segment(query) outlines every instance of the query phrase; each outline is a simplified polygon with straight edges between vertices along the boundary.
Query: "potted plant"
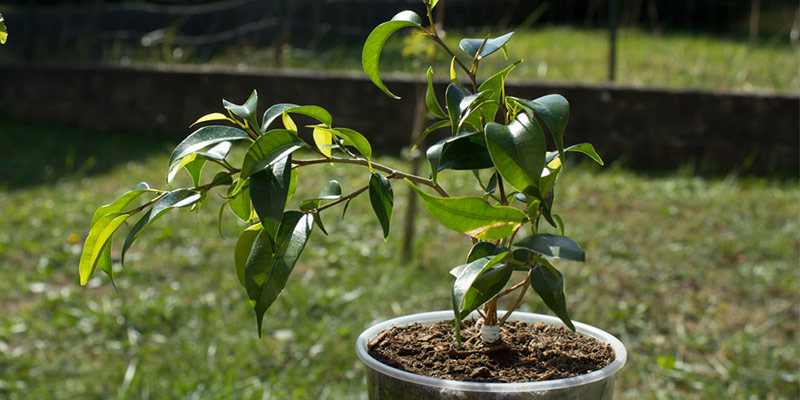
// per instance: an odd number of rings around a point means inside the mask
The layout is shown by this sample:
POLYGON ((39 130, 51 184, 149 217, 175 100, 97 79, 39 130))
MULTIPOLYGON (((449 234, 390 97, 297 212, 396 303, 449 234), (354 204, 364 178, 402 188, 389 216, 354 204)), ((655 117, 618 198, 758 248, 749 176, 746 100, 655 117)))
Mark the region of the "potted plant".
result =
POLYGON ((499 51, 504 53, 512 32, 495 38, 461 40, 460 47, 469 58, 466 63, 441 40, 431 15, 437 0, 426 0, 427 24, 413 11, 404 11, 372 30, 361 53, 365 73, 386 94, 396 98, 381 81, 378 64, 385 41, 396 31, 410 27, 434 42, 451 57, 450 80, 441 106, 433 88, 431 67, 427 73, 426 106, 438 120, 422 133, 419 143, 432 131, 446 128, 450 135, 427 148, 426 155, 431 167, 430 177, 417 176, 373 161, 371 143, 359 132, 334 125, 332 115, 320 106, 282 103, 268 107, 259 120, 256 90, 243 105, 222 101, 227 114, 211 113, 194 122, 203 125, 180 143, 169 158, 168 183, 184 168, 190 175, 194 186, 160 191, 142 183, 96 211, 81 254, 79 272, 82 286, 98 268, 113 280, 111 253, 113 235, 129 218, 138 215, 123 242, 120 262, 140 234, 166 212, 178 208, 199 209, 211 190, 223 190, 226 206, 244 226, 234 248, 236 274, 255 312, 259 336, 263 316, 282 291, 315 226, 325 234, 322 215, 333 207, 345 208, 356 196, 367 195, 387 239, 392 216, 393 200, 392 182, 402 181, 417 193, 432 216, 446 227, 467 235, 467 260, 453 262, 452 310, 410 316, 390 321, 366 330, 357 341, 357 352, 367 365, 371 398, 492 398, 498 393, 511 398, 611 398, 614 373, 625 363, 625 349, 617 339, 595 328, 572 322, 567 310, 561 274, 550 261, 559 258, 584 262, 585 252, 565 234, 564 221, 555 211, 555 188, 562 172, 565 153, 580 152, 603 165, 591 144, 563 145, 570 106, 564 97, 554 94, 531 100, 514 97, 505 92, 505 81, 519 60, 478 83, 477 74, 481 60, 499 51), (425 377, 407 372, 407 366, 417 364, 424 370, 440 361, 388 358, 405 352, 388 346, 405 336, 430 347, 438 358, 463 359, 470 355, 484 356, 515 371, 537 369, 531 366, 556 361, 556 373, 545 370, 533 377, 510 377, 485 366, 445 366, 444 377, 425 377), (330 168, 340 163, 364 166, 365 186, 344 195, 338 182, 331 180, 315 198, 292 199, 304 170, 330 168), (451 197, 438 180, 439 174, 451 170, 471 170, 481 190, 475 197, 451 197), (530 287, 558 318, 513 311, 521 304, 530 287), (292 114, 313 118, 312 143, 300 138, 292 114), (234 166, 227 159, 233 143, 243 143, 248 146, 242 162, 234 166), (500 299, 513 299, 506 311, 499 310, 500 299), (546 341, 565 344, 566 348, 550 348, 546 341), (217 172, 202 174, 206 165, 213 165, 217 172), (546 339, 530 339, 533 330, 546 339), (511 345, 518 336, 523 338, 520 346, 511 345), (429 335, 412 329, 433 329, 429 335), (555 147, 547 151, 548 138, 555 147), (580 346, 592 347, 581 353, 580 346))

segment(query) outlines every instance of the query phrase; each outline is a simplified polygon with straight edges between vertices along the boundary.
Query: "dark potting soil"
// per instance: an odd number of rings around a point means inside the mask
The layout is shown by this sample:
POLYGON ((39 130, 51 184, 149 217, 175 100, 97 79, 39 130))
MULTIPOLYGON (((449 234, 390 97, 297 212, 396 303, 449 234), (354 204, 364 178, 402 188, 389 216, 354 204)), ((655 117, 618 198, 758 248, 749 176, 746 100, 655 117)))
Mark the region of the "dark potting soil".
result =
POLYGON ((369 354, 378 361, 398 369, 420 375, 443 379, 478 382, 530 382, 565 378, 581 375, 603 368, 614 360, 615 354, 610 345, 575 333, 566 328, 543 324, 529 325, 523 322, 506 322, 501 328, 501 341, 490 346, 481 342, 479 329, 473 319, 462 322, 462 346, 458 346, 455 340, 453 324, 448 321, 426 324, 417 323, 403 327, 396 327, 381 333, 368 345, 369 354))

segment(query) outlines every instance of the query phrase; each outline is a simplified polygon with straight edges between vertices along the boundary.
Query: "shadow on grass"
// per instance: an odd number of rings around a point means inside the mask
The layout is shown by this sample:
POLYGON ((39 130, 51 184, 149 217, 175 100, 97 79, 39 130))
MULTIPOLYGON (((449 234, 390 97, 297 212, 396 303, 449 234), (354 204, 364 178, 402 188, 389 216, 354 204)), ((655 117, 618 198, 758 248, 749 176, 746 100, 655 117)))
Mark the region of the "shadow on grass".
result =
POLYGON ((153 132, 122 132, 115 130, 95 130, 74 128, 45 123, 20 120, 0 116, 0 190, 11 190, 40 185, 50 184, 64 178, 76 178, 106 172, 110 169, 130 161, 140 160, 155 154, 168 154, 178 141, 166 135, 153 132))

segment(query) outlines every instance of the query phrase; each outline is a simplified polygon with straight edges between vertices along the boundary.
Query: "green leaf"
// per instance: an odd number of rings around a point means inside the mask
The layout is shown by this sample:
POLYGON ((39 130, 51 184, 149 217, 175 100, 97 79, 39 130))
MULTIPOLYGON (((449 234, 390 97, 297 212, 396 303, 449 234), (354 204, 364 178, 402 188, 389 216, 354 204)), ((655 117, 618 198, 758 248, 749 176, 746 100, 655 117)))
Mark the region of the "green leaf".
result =
POLYGON ((275 239, 283 215, 290 184, 291 170, 291 154, 275 163, 272 167, 254 174, 249 177, 249 183, 250 197, 254 208, 263 226, 264 230, 270 238, 275 239))
MULTIPOLYGON (((128 218, 129 214, 125 213, 108 213, 99 218, 92 226, 86 240, 85 240, 79 264, 79 273, 81 286, 85 286, 98 263, 106 247, 107 243, 122 223, 128 218)), ((107 258, 104 262, 108 262, 107 258)))
POLYGON ((316 145, 319 150, 323 154, 327 157, 331 157, 332 153, 333 136, 329 129, 315 127, 313 130, 313 138, 316 145))
POLYGON ((299 108, 300 106, 295 104, 289 103, 280 103, 272 106, 267 109, 263 115, 262 120, 262 124, 261 129, 262 133, 267 131, 274 120, 282 116, 285 111, 294 108, 299 108))
POLYGON ((329 127, 332 123, 332 117, 328 111, 321 107, 312 105, 302 106, 290 103, 280 103, 269 107, 264 114, 262 120, 262 132, 266 132, 273 121, 285 113, 292 114, 290 113, 301 114, 310 117, 329 127))
POLYGON ((583 143, 579 144, 573 145, 563 150, 566 152, 577 152, 582 153, 588 156, 600 165, 604 165, 604 163, 600 156, 598 155, 593 146, 589 143, 583 143))
POLYGON ((466 265, 474 261, 484 257, 491 257, 509 251, 509 249, 503 246, 498 246, 490 242, 480 241, 474 244, 469 253, 465 264, 460 265, 451 269, 450 274, 457 278, 460 275, 466 265))
POLYGON ((537 121, 529 119, 525 114, 520 114, 507 126, 491 122, 486 125, 486 136, 487 146, 493 162, 501 176, 512 186, 519 191, 528 194, 539 196, 539 184, 545 164, 546 146, 544 135, 537 121))
POLYGON ((124 265, 125 254, 144 228, 162 216, 166 212, 174 208, 178 208, 190 206, 198 202, 202 196, 200 193, 187 189, 177 189, 167 193, 153 204, 152 208, 134 225, 128 233, 122 248, 121 257, 121 263, 124 265))
POLYGON ((90 228, 96 224, 103 216, 114 213, 120 213, 134 200, 142 194, 148 192, 157 192, 151 188, 144 182, 139 182, 134 188, 134 189, 125 193, 112 203, 99 207, 94 214, 91 223, 90 228))
POLYGON ((327 236, 328 234, 326 229, 324 226, 321 215, 319 213, 315 212, 313 213, 312 214, 314 219, 314 223, 319 227, 323 234, 327 236))
POLYGON ((212 121, 218 121, 223 120, 232 122, 236 122, 230 118, 222 113, 214 112, 215 113, 210 113, 203 116, 190 125, 190 127, 200 123, 212 121))
POLYGON ((369 183, 369 194, 372 207, 382 227, 384 239, 388 238, 393 206, 393 191, 389 180, 383 176, 377 173, 372 173, 369 183))
POLYGON ((373 83, 385 93, 389 96, 396 99, 400 98, 389 91, 381 80, 379 72, 379 59, 384 45, 389 37, 398 30, 405 27, 415 27, 421 29, 422 20, 415 12, 406 10, 399 13, 394 16, 391 21, 385 22, 377 26, 369 35, 365 42, 362 52, 362 62, 363 70, 373 83))
POLYGON ((522 239, 515 242, 514 246, 525 248, 542 254, 548 256, 577 261, 585 262, 585 253, 576 242, 565 236, 556 235, 544 233, 540 233, 522 239))
POLYGON ((0 44, 4 44, 6 43, 8 34, 7 33, 7 28, 4 22, 4 19, 1 13, 0 16, 0 44))
POLYGON ((425 98, 427 108, 433 115, 439 118, 447 118, 436 97, 432 82, 433 68, 429 67, 427 74, 427 86, 425 98))
POLYGON ((457 76, 455 67, 456 61, 456 57, 454 56, 451 60, 449 72, 451 83, 455 84, 459 84, 459 81, 457 76))
POLYGON ((261 335, 263 316, 266 311, 276 299, 285 286, 289 276, 309 237, 313 227, 313 216, 296 211, 289 211, 284 214, 277 236, 276 245, 272 246, 272 241, 264 231, 260 232, 255 241, 251 253, 246 262, 245 275, 245 280, 247 292, 255 311, 259 336, 261 335))
POLYGON ((531 101, 523 99, 511 98, 527 109, 532 111, 544 121, 550 131, 559 154, 563 155, 564 151, 564 146, 563 137, 569 116, 569 103, 563 96, 555 94, 550 94, 531 101))
POLYGON ((452 130, 452 135, 456 134, 461 115, 463 111, 461 107, 462 101, 471 95, 471 93, 468 89, 461 85, 456 83, 451 83, 447 88, 445 94, 446 106, 452 130))
POLYGON ((247 221, 250 220, 251 212, 251 203, 249 191, 249 186, 240 191, 234 195, 231 194, 236 188, 237 185, 231 185, 228 190, 228 199, 227 203, 229 208, 233 214, 243 221, 247 221))
POLYGON ((256 116, 258 97, 256 90, 254 90, 243 105, 238 105, 223 99, 223 106, 232 113, 247 122, 253 130, 258 131, 259 129, 256 116))
POLYGON ((467 54, 474 59, 480 48, 480 52, 477 58, 479 60, 501 49, 512 36, 514 32, 511 32, 496 38, 486 40, 484 39, 471 39, 467 38, 463 39, 459 42, 459 47, 467 54), (483 44, 483 48, 481 49, 481 44, 483 44))
MULTIPOLYGON (((186 167, 194 181, 196 186, 199 179, 199 173, 196 180, 192 172, 199 172, 194 168, 193 171, 189 171, 189 166, 197 161, 202 161, 203 165, 205 163, 204 159, 198 157, 196 153, 186 155, 185 157, 179 159, 174 163, 170 167, 167 176, 167 184, 171 184, 177 174, 182 168, 186 167)), ((226 143, 231 143, 229 142, 223 142, 226 143)))
POLYGON ((262 224, 258 223, 243 230, 238 239, 235 246, 234 257, 234 261, 237 277, 241 285, 246 288, 245 277, 245 271, 247 260, 250 255, 255 239, 262 230, 262 224))
POLYGON ((339 184, 336 180, 330 180, 315 198, 304 200, 300 205, 300 209, 303 211, 309 211, 317 208, 325 201, 332 201, 341 198, 341 188, 339 184))
POLYGON ((298 129, 296 124, 291 118, 285 109, 282 115, 282 122, 284 126, 285 129, 295 134, 299 133, 298 132, 298 129))
POLYGON ((511 253, 506 251, 497 255, 482 257, 466 264, 459 268, 459 273, 454 284, 452 292, 455 317, 460 321, 499 292, 508 280, 513 269, 506 266, 499 268, 499 274, 496 273, 492 274, 489 280, 484 282, 483 286, 476 289, 475 284, 478 278, 483 275, 492 270, 494 266, 504 261, 511 253), (506 276, 505 281, 497 288, 498 279, 499 280, 506 276))
POLYGON ((240 175, 241 179, 249 178, 253 174, 259 171, 270 168, 276 163, 282 160, 287 156, 295 151, 304 147, 306 143, 296 135, 285 129, 277 129, 266 132, 250 145, 243 162, 240 175))
POLYGON ((575 327, 572 323, 567 310, 562 274, 550 265, 539 265, 531 271, 531 286, 537 293, 544 302, 571 330, 575 331, 575 327))
POLYGON ((102 250, 97 262, 96 268, 104 272, 108 276, 111 281, 113 286, 116 288, 113 272, 113 264, 111 256, 111 249, 113 238, 113 234, 108 240, 106 244, 102 250))
POLYGON ((450 125, 451 123, 449 119, 444 119, 446 120, 441 120, 434 123, 427 127, 421 134, 419 138, 415 144, 412 148, 412 151, 416 149, 424 140, 428 135, 430 133, 436 130, 450 125))
POLYGON ((350 146, 356 149, 363 157, 369 161, 372 156, 372 149, 368 140, 360 133, 354 130, 347 128, 337 128, 333 130, 334 134, 343 140, 345 146, 350 146))
POLYGON ((430 0, 430 7, 432 11, 436 6, 438 4, 439 0, 430 0))
POLYGON ((431 173, 433 181, 437 181, 438 172, 445 169, 462 170, 473 170, 493 167, 492 161, 486 147, 486 142, 482 132, 472 132, 446 138, 429 147, 426 152, 426 156, 431 166, 431 173))
POLYGON ((486 122, 494 122, 504 91, 504 84, 508 74, 523 60, 519 60, 497 73, 487 79, 479 86, 478 91, 481 92, 491 90, 492 94, 489 98, 490 102, 486 103, 482 108, 481 114, 486 122))
POLYGON ((238 128, 217 125, 213 125, 200 128, 185 139, 175 148, 170 158, 169 165, 173 165, 176 161, 192 153, 218 143, 226 141, 240 140, 249 138, 248 133, 238 128))
POLYGON ((219 160, 223 160, 228 154, 233 144, 229 141, 224 141, 217 144, 206 152, 197 151, 178 159, 170 165, 169 171, 167 177, 167 183, 171 184, 180 169, 185 167, 192 178, 195 186, 199 185, 200 175, 206 159, 219 160))
POLYGON ((429 212, 443 225, 448 228, 482 240, 497 240, 509 236, 514 230, 518 229, 527 218, 525 213, 515 208, 507 206, 493 206, 481 198, 473 197, 442 198, 429 195, 420 190, 411 181, 406 180, 422 199, 429 212))

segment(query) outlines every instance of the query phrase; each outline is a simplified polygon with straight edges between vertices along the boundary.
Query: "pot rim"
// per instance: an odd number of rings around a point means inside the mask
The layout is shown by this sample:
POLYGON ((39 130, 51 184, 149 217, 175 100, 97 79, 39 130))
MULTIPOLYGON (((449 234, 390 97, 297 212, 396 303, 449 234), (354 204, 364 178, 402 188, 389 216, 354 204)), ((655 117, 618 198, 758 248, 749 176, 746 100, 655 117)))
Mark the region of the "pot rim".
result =
MULTIPOLYGON (((627 359, 627 352, 622 342, 612 335, 602 330, 580 322, 573 321, 577 331, 582 334, 612 345, 616 357, 609 365, 599 370, 586 374, 574 377, 546 381, 511 383, 492 383, 459 381, 428 377, 411 373, 394 368, 380 362, 368 354, 368 344, 381 332, 396 326, 405 326, 416 322, 429 323, 445 320, 452 320, 454 316, 453 310, 427 312, 408 315, 395 318, 373 325, 360 334, 356 342, 356 352, 358 356, 368 367, 388 376, 415 384, 475 392, 529 392, 544 391, 584 385, 607 379, 615 374, 625 363, 627 359)), ((542 322, 553 325, 564 326, 563 322, 557 317, 533 313, 516 311, 509 317, 509 321, 542 322)))

